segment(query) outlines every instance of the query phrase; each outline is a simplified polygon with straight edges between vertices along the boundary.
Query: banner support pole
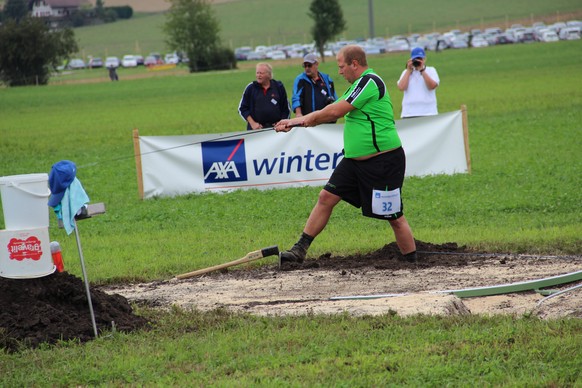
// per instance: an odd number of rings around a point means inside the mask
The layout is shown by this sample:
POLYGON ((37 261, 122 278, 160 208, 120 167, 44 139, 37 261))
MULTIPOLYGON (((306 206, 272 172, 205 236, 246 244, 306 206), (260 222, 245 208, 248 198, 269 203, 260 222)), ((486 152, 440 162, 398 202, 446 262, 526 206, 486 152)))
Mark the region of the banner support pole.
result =
POLYGON ((133 138, 135 158, 138 189, 139 198, 143 200, 144 199, 143 178, 142 170, 141 153, 139 141, 139 132, 137 128, 133 128, 133 138))
POLYGON ((468 123, 467 110, 466 105, 462 104, 461 107, 462 117, 463 135, 464 141, 465 153, 467 164, 468 173, 470 174, 471 172, 471 164, 470 153, 469 142, 468 123))

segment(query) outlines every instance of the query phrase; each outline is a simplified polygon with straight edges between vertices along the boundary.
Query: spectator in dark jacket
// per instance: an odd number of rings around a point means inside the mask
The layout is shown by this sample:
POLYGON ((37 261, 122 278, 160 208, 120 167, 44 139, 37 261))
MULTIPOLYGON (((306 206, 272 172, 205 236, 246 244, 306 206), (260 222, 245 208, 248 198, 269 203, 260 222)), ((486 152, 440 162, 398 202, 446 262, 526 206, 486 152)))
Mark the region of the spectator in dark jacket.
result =
POLYGON ((285 88, 282 82, 272 79, 272 67, 267 63, 260 63, 256 65, 256 81, 249 83, 245 89, 238 108, 240 116, 247 122, 247 130, 253 130, 272 127, 276 123, 283 119, 288 119, 290 116, 290 108, 285 88))
POLYGON ((109 76, 112 82, 113 81, 118 81, 119 79, 116 71, 116 67, 112 65, 110 65, 108 69, 109 71, 109 76))
POLYGON ((335 91, 333 80, 327 75, 318 71, 318 62, 316 54, 307 54, 304 58, 303 62, 304 72, 297 76, 294 82, 292 100, 292 109, 297 117, 305 115, 317 110, 320 110, 337 99, 337 95, 335 91))

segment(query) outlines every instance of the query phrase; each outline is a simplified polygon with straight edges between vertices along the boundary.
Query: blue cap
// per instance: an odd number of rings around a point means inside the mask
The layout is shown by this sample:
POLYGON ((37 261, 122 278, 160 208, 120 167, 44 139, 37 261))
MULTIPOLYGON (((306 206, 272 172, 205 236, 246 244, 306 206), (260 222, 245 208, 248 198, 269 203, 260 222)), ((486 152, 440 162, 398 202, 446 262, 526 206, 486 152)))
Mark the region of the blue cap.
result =
POLYGON ((48 206, 55 207, 60 203, 67 189, 76 177, 76 165, 71 161, 63 160, 54 164, 51 169, 49 176, 49 186, 51 191, 51 195, 48 202, 48 206))
POLYGON ((418 58, 425 58, 425 52, 423 48, 419 47, 416 47, 411 50, 411 59, 418 58))

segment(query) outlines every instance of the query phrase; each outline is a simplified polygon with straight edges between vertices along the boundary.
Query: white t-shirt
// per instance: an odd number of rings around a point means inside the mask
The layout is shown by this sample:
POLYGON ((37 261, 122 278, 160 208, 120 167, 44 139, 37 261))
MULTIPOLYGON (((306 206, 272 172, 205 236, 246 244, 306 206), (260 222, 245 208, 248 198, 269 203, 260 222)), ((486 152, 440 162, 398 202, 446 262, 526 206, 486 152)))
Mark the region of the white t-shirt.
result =
MULTIPOLYGON (((436 88, 432 90, 428 89, 422 75, 418 70, 414 70, 409 78, 408 88, 404 92, 402 104, 401 118, 410 117, 436 115, 438 114, 436 94, 436 88)), ((438 85, 440 82, 437 71, 434 67, 426 67, 425 71, 438 85)), ((408 70, 404 69, 398 82, 402 79, 408 70)))

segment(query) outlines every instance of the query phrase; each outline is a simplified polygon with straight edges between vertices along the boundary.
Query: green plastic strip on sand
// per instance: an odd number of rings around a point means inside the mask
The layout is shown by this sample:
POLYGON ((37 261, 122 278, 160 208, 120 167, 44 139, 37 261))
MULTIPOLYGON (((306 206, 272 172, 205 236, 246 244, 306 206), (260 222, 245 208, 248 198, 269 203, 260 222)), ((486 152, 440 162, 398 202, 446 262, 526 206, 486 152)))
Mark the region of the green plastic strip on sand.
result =
MULTIPOLYGON (((533 290, 538 290, 542 288, 579 281, 582 280, 582 271, 579 271, 570 273, 536 280, 499 285, 464 289, 436 291, 430 293, 447 294, 453 294, 461 298, 487 296, 511 293, 533 290)), ((404 293, 399 294, 385 294, 367 295, 339 296, 328 298, 332 300, 375 299, 383 298, 404 296, 410 294, 404 293)))
POLYGON ((440 293, 451 293, 461 298, 496 295, 501 294, 512 293, 531 290, 538 288, 548 287, 582 280, 582 271, 575 272, 542 279, 508 284, 484 287, 471 288, 456 290, 437 291, 440 293))

